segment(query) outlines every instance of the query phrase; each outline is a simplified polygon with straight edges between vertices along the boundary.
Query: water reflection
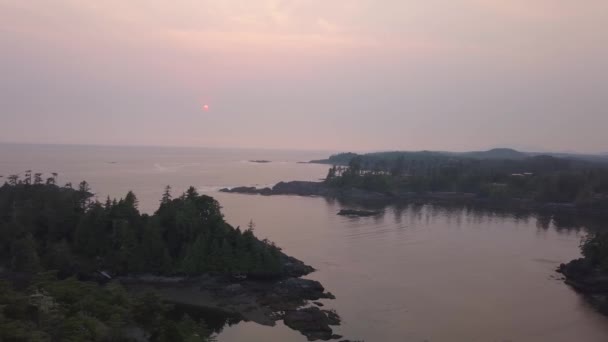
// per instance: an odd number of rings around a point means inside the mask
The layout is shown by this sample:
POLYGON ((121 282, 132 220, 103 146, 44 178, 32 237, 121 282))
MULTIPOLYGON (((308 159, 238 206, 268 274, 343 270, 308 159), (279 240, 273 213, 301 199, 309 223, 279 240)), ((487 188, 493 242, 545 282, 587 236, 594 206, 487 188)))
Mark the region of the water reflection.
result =
MULTIPOLYGON (((573 213, 569 212, 564 213, 522 209, 522 208, 487 206, 477 204, 455 203, 435 203, 413 202, 383 203, 364 203, 332 198, 325 198, 328 207, 336 211, 345 208, 350 208, 381 211, 379 215, 372 217, 375 225, 381 225, 388 216, 397 226, 402 226, 404 222, 430 224, 440 218, 444 220, 446 224, 456 227, 460 227, 464 224, 477 224, 500 222, 506 220, 510 220, 516 225, 528 225, 532 223, 539 229, 546 230, 552 229, 559 233, 566 234, 607 230, 606 218, 573 213)), ((367 218, 350 218, 354 220, 364 220, 367 218)))

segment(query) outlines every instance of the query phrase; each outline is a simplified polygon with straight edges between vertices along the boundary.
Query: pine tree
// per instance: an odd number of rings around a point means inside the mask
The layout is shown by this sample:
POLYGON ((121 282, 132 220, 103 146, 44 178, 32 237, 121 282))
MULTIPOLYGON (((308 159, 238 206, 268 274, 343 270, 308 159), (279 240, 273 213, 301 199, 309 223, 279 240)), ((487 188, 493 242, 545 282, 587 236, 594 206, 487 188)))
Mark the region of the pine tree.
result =
POLYGON ((172 186, 168 185, 166 186, 161 199, 161 204, 167 204, 171 201, 172 197, 171 192, 171 187, 172 186))

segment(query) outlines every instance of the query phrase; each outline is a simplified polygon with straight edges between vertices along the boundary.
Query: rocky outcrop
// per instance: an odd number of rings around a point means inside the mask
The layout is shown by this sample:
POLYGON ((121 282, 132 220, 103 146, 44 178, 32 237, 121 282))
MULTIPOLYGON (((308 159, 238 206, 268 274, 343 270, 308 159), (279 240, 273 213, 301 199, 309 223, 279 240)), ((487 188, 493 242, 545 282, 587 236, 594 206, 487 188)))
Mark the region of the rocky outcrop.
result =
POLYGON ((287 277, 299 277, 304 276, 311 273, 315 271, 314 268, 295 258, 284 254, 282 255, 283 271, 283 275, 287 277))
POLYGON ((325 293, 324 287, 317 281, 299 278, 291 278, 279 283, 275 288, 275 293, 276 293, 284 297, 291 297, 302 298, 308 300, 316 300, 322 298, 333 298, 332 293, 325 293))
POLYGON ((295 276, 288 276, 278 279, 235 278, 235 276, 206 274, 192 278, 175 278, 144 275, 140 276, 120 277, 119 280, 134 292, 153 291, 172 304, 216 310, 227 316, 237 320, 253 321, 260 324, 272 326, 279 320, 284 320, 286 325, 301 332, 311 341, 320 340, 337 339, 330 326, 340 324, 340 317, 332 310, 320 310, 316 307, 301 309, 320 299, 335 299, 335 296, 326 290, 318 281, 299 278, 300 275, 309 274, 313 269, 295 258, 287 257, 293 265, 291 271, 295 276))
POLYGON ((415 200, 447 201, 462 200, 470 200, 475 199, 476 194, 464 193, 440 192, 420 194, 415 192, 399 191, 377 192, 351 187, 335 187, 329 186, 323 182, 303 181, 290 181, 288 182, 280 182, 271 188, 260 188, 243 186, 231 188, 224 188, 219 190, 220 192, 246 194, 272 195, 320 196, 325 197, 338 198, 364 202, 369 201, 415 200))
POLYGON ((228 188, 224 188, 219 190, 220 192, 233 193, 248 194, 252 194, 271 195, 272 193, 272 189, 270 188, 258 188, 254 187, 240 186, 241 187, 228 188))
POLYGON ((354 216, 365 217, 374 216, 378 215, 382 213, 381 211, 363 210, 347 209, 343 209, 338 212, 337 215, 346 216, 354 216))
POLYGON ((324 182, 302 181, 291 181, 289 182, 280 182, 271 188, 262 188, 248 187, 244 186, 231 188, 224 188, 219 190, 220 192, 246 194, 271 195, 287 195, 310 196, 341 197, 355 199, 379 200, 393 198, 394 195, 387 193, 381 193, 368 191, 355 188, 337 188, 327 186, 324 182))
POLYGON ((307 308, 299 309, 286 312, 284 319, 284 323, 289 327, 300 332, 307 337, 309 341, 322 340, 328 340, 341 337, 337 335, 334 335, 331 326, 332 325, 340 325, 340 319, 334 311, 322 310, 316 307, 309 307, 307 308))
POLYGON ((271 188, 267 187, 259 188, 246 186, 220 189, 219 192, 246 194, 267 195, 277 195, 318 196, 346 202, 350 204, 386 204, 403 201, 421 203, 473 204, 496 208, 508 208, 516 210, 547 212, 557 212, 561 213, 568 212, 574 214, 586 214, 608 216, 608 210, 578 207, 573 203, 550 203, 538 202, 530 199, 512 198, 496 199, 486 198, 474 193, 454 192, 430 192, 420 193, 408 191, 397 190, 378 192, 351 187, 337 187, 329 186, 323 182, 303 181, 291 181, 289 182, 280 182, 271 188))
POLYGON ((566 264, 561 264, 557 271, 565 275, 565 282, 586 297, 588 301, 602 313, 608 316, 608 273, 595 266, 591 265, 587 260, 581 258, 572 261, 566 264))

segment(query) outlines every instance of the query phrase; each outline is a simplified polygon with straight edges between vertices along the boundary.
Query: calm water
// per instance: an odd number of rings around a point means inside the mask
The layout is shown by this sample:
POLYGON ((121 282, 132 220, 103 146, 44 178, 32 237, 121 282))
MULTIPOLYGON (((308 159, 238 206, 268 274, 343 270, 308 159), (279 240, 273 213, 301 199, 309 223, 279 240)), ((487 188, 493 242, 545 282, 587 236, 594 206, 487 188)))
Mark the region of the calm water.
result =
MULTIPOLYGON (((0 145, 0 175, 22 172, 27 169, 43 172, 59 172, 60 183, 87 179, 101 200, 107 196, 121 196, 131 189, 139 196, 141 210, 151 213, 155 209, 164 186, 170 184, 178 193, 190 185, 217 198, 222 204, 227 221, 244 227, 250 219, 256 223, 256 235, 273 240, 289 254, 297 257, 319 269, 309 277, 318 280, 338 299, 325 301, 326 307, 336 309, 343 319, 343 325, 335 330, 346 338, 370 341, 565 341, 608 341, 608 319, 596 313, 574 292, 557 279, 554 270, 560 263, 579 256, 578 244, 587 229, 596 225, 571 218, 556 218, 478 210, 472 208, 431 206, 394 206, 386 208, 384 215, 376 218, 347 218, 335 215, 343 205, 320 198, 250 196, 218 193, 220 187, 240 185, 270 185, 282 180, 315 180, 325 175, 327 166, 300 164, 296 161, 325 157, 328 153, 310 152, 163 148, 0 145), (274 161, 268 164, 248 163, 252 159, 266 159, 274 161)), ((219 337, 220 342, 253 341, 307 341, 300 334, 283 326, 263 327, 249 322, 225 327, 219 337)))

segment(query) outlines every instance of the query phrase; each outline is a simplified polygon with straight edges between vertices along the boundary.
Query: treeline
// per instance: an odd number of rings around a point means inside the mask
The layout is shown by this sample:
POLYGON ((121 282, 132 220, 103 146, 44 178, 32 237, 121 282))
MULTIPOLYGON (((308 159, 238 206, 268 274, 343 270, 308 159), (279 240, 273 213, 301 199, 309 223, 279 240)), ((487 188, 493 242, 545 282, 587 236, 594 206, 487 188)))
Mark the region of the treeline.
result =
POLYGON ((585 261, 590 267, 598 270, 604 274, 608 274, 608 232, 592 233, 586 237, 581 244, 581 252, 585 261))
POLYGON ((329 171, 326 180, 327 184, 338 187, 352 187, 381 192, 456 192, 475 193, 481 197, 496 198, 517 198, 534 200, 542 202, 573 203, 583 206, 608 208, 608 164, 540 155, 515 159, 505 159, 495 158, 487 159, 452 157, 434 152, 422 152, 414 153, 388 152, 381 154, 362 155, 350 154, 343 154, 331 157, 342 162, 348 158, 347 166, 334 165, 329 171))
POLYGON ((61 187, 51 182, 40 183, 23 180, 15 180, 0 187, 0 262, 11 271, 33 272, 44 269, 58 270, 61 276, 92 274, 100 270, 115 274, 152 273, 164 275, 183 274, 193 275, 206 272, 237 273, 265 276, 278 276, 282 273, 281 252, 273 243, 256 239, 251 228, 246 229, 234 228, 224 221, 218 202, 209 196, 200 195, 192 187, 177 198, 171 198, 170 188, 166 189, 158 209, 154 215, 141 214, 138 210, 138 200, 131 191, 122 199, 107 200, 104 204, 93 200, 88 184, 83 181, 75 190, 69 185, 61 187))
POLYGON ((58 187, 55 174, 43 181, 42 175, 27 171, 24 180, 12 175, 0 189, 0 341, 131 341, 144 339, 154 341, 209 341, 210 333, 202 323, 196 322, 186 315, 178 319, 170 308, 152 294, 131 296, 116 282, 108 280, 117 275, 152 273, 160 275, 195 275, 207 272, 222 274, 273 277, 282 276, 285 255, 272 242, 258 240, 253 233, 253 223, 245 230, 234 228, 224 221, 218 202, 211 197, 199 194, 192 187, 176 198, 172 198, 170 186, 166 188, 158 210, 152 215, 139 213, 137 197, 131 191, 122 199, 108 199, 103 203, 94 200, 88 184, 84 181, 75 188, 70 184, 58 187))

